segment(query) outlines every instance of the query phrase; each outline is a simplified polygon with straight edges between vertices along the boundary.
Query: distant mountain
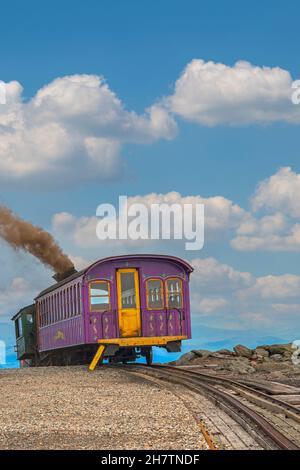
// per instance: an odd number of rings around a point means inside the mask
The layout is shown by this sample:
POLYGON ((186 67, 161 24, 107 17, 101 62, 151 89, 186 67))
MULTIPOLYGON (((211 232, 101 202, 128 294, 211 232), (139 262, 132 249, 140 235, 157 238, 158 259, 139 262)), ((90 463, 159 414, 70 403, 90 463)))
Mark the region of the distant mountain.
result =
POLYGON ((193 349, 199 348, 200 349, 204 349, 215 350, 224 348, 231 349, 236 345, 241 343, 250 348, 254 348, 259 345, 267 344, 286 343, 290 342, 295 338, 288 338, 269 334, 260 330, 232 330, 215 328, 202 325, 198 325, 193 329, 191 344, 193 349))
POLYGON ((265 336, 257 337, 252 339, 248 338, 241 338, 241 336, 237 336, 220 341, 214 341, 201 343, 201 349, 206 349, 215 351, 219 349, 231 349, 238 344, 242 344, 252 349, 253 349, 259 345, 288 343, 289 341, 285 339, 274 336, 265 336))

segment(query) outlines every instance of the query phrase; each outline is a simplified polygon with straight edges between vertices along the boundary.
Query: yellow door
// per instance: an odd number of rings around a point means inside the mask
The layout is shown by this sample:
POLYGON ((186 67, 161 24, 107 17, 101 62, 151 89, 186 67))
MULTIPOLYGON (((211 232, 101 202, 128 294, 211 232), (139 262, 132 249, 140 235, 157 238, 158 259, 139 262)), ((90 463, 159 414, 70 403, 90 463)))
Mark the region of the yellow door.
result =
POLYGON ((117 272, 118 300, 118 313, 119 321, 120 337, 133 337, 141 335, 140 297, 139 292, 139 278, 137 269, 119 269, 117 272))

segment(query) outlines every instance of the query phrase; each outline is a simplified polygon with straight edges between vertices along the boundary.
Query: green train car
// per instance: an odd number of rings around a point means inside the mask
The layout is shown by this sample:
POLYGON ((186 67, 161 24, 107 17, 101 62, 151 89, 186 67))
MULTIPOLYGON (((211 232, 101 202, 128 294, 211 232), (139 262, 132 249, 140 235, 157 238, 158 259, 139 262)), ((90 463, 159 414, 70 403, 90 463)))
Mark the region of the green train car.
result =
POLYGON ((11 320, 14 321, 15 325, 16 343, 15 350, 17 354, 17 358, 23 366, 29 365, 33 365, 35 361, 36 355, 36 311, 35 306, 36 305, 32 304, 21 309, 11 320))

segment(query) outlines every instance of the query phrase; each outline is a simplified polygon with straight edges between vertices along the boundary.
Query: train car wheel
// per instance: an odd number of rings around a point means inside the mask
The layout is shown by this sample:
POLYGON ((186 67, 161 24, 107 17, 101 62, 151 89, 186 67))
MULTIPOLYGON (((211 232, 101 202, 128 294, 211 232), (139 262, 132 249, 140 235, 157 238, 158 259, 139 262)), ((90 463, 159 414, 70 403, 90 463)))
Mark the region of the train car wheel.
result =
POLYGON ((145 358, 146 356, 146 362, 148 366, 151 366, 152 364, 153 358, 153 354, 152 347, 148 347, 150 348, 147 348, 145 358))

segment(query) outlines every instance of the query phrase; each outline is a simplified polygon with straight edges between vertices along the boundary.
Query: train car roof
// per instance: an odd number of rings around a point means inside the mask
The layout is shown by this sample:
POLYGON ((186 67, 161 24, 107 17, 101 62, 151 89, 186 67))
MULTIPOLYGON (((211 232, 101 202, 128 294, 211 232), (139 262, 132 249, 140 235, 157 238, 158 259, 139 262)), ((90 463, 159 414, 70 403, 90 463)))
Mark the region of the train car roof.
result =
POLYGON ((22 313, 28 310, 28 313, 33 313, 31 312, 35 309, 35 305, 34 304, 30 304, 30 305, 24 307, 19 310, 11 319, 11 321, 15 321, 22 313))
POLYGON ((194 270, 192 266, 186 261, 174 256, 155 254, 131 254, 127 255, 122 255, 104 258, 96 261, 84 269, 75 273, 56 283, 52 285, 38 294, 35 299, 37 299, 42 296, 54 290, 75 279, 82 276, 88 272, 92 268, 96 265, 101 264, 105 262, 132 259, 150 259, 170 261, 179 264, 184 267, 184 268, 189 274, 194 270))

